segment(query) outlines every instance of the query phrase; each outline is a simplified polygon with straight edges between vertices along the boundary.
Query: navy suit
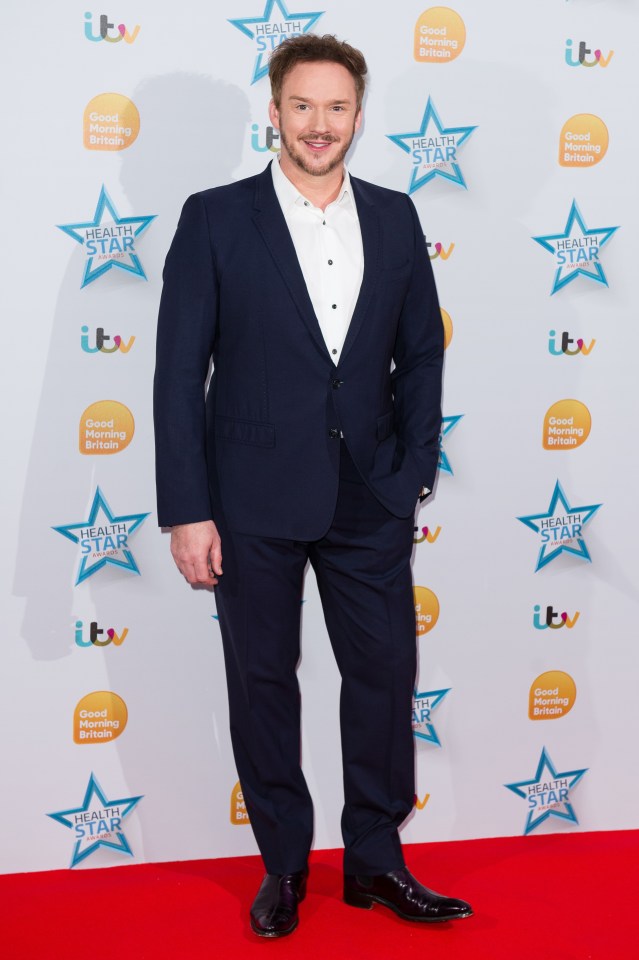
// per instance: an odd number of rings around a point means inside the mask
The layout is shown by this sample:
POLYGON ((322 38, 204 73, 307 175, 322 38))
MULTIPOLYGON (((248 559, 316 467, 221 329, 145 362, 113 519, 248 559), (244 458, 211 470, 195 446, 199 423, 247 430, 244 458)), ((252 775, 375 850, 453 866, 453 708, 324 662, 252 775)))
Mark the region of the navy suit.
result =
POLYGON ((414 507, 422 485, 433 486, 438 457, 443 330, 432 272, 416 210, 406 195, 351 178, 363 239, 365 275, 339 362, 335 364, 325 345, 268 168, 258 176, 192 196, 187 200, 166 262, 159 320, 155 395, 158 521, 165 526, 214 519, 221 533, 224 574, 215 590, 225 650, 234 751, 247 807, 269 873, 288 873, 302 868, 313 835, 310 799, 299 765, 299 695, 294 671, 299 655, 299 605, 305 563, 310 560, 316 572, 329 634, 343 678, 341 718, 346 800, 343 822, 347 872, 381 873, 402 866, 397 827, 411 809, 414 791, 410 709, 415 670, 415 634, 410 569, 414 507), (370 722, 364 729, 356 716, 364 705, 370 722), (214 368, 205 402, 204 389, 212 358, 214 368))

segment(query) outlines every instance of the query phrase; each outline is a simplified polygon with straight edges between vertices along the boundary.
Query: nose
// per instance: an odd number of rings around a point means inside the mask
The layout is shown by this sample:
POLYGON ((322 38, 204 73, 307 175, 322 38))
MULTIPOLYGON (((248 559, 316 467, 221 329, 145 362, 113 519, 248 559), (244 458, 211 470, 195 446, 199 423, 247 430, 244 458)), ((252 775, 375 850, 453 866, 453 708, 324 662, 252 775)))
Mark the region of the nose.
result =
POLYGON ((316 110, 314 119, 315 123, 315 131, 319 133, 327 132, 329 128, 329 111, 321 107, 316 110))

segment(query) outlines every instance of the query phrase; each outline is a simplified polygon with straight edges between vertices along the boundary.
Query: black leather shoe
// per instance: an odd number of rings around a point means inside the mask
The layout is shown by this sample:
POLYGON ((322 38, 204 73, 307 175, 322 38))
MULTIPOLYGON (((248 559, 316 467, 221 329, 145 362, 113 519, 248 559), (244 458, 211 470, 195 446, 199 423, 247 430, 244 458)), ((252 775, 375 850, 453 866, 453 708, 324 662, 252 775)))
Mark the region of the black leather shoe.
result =
POLYGON ((370 910, 375 902, 389 908, 404 920, 427 922, 439 922, 468 917, 473 913, 471 906, 465 901, 440 895, 420 884, 411 874, 407 868, 402 868, 385 874, 371 877, 345 875, 344 880, 344 901, 352 906, 370 910))
POLYGON ((273 938, 284 936, 294 931, 298 924, 298 903, 304 899, 306 892, 306 881, 308 870, 282 875, 266 874, 251 908, 250 917, 252 930, 259 936, 273 938))

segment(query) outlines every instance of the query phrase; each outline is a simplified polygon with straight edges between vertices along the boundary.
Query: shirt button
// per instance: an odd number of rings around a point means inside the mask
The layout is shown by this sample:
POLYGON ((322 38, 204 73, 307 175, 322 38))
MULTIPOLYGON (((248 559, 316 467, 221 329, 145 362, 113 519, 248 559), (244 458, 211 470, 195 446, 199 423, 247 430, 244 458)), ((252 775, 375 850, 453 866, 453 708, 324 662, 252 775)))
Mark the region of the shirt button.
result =
POLYGON ((308 200, 307 202, 306 199, 304 202, 304 206, 308 207, 310 205, 308 200))
POLYGON ((322 225, 326 225, 326 221, 324 219, 322 222, 322 225))
POLYGON ((333 265, 333 260, 331 259, 328 260, 328 265, 333 265))
POLYGON ((334 355, 338 354, 336 349, 332 349, 331 353, 334 355))
POLYGON ((336 309, 337 307, 337 305, 336 304, 332 304, 332 309, 336 309))
POLYGON ((330 428, 329 431, 329 437, 332 439, 339 439, 340 437, 340 430, 337 428, 330 428))

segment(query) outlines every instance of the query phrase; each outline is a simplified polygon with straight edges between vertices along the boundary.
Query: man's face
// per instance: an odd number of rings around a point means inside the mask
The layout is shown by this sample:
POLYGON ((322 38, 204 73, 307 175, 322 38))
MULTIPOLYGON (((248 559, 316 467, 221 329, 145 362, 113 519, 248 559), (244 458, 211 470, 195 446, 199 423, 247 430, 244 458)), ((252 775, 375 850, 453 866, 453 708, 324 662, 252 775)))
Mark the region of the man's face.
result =
POLYGON ((271 100, 269 107, 269 116, 273 126, 279 129, 282 148, 282 160, 290 162, 306 173, 318 177, 326 175, 342 164, 344 157, 361 122, 361 110, 357 110, 355 82, 348 70, 340 64, 323 61, 297 64, 284 78, 279 109, 271 100))

